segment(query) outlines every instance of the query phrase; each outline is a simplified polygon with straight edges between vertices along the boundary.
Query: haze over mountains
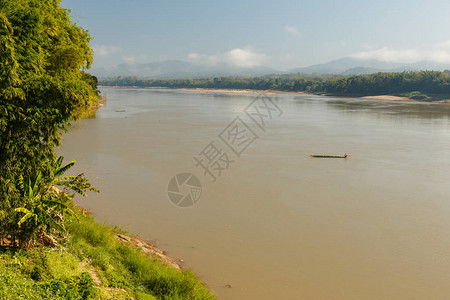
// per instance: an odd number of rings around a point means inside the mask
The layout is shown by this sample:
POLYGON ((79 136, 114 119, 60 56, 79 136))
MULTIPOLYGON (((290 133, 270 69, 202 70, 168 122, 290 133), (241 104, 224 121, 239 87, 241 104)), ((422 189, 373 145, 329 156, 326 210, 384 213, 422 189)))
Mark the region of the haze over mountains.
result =
POLYGON ((170 60, 159 62, 155 62, 144 64, 122 64, 109 68, 92 68, 91 73, 101 78, 123 76, 134 76, 148 78, 192 78, 226 76, 258 76, 276 74, 303 74, 301 75, 322 74, 359 75, 380 72, 397 72, 408 71, 431 70, 441 71, 446 70, 450 70, 450 64, 444 64, 431 61, 421 61, 413 63, 400 63, 375 60, 364 60, 347 57, 322 64, 318 64, 300 68, 294 68, 286 70, 277 70, 262 66, 249 68, 241 68, 225 64, 221 64, 213 66, 178 60, 170 60))
POLYGON ((196 78, 203 77, 226 76, 258 76, 276 73, 279 71, 266 67, 241 68, 230 66, 225 64, 213 66, 192 63, 190 62, 178 60, 167 60, 167 61, 147 63, 148 64, 128 64, 124 63, 108 69, 106 68, 93 68, 92 73, 100 78, 123 76, 133 76, 153 78, 196 78))
POLYGON ((353 75, 358 75, 375 73, 380 72, 393 72, 412 71, 429 70, 442 71, 450 69, 450 64, 443 64, 431 61, 421 61, 413 63, 401 63, 382 61, 373 59, 367 60, 351 58, 348 57, 322 64, 312 65, 312 66, 301 68, 289 69, 287 73, 313 74, 330 74, 353 75))

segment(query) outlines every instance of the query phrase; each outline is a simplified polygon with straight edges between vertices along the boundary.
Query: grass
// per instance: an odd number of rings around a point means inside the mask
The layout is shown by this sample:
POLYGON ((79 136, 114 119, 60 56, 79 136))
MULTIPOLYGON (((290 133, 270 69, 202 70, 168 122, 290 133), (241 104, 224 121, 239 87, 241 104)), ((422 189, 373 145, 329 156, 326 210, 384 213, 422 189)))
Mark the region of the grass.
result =
MULTIPOLYGON (((60 276, 53 277, 51 273, 46 271, 47 262, 46 255, 50 252, 39 250, 30 251, 16 251, 4 250, 0 257, 1 264, 0 271, 0 299, 9 299, 13 300, 18 299, 28 299, 32 300, 51 299, 99 299, 99 290, 94 288, 93 280, 87 272, 79 273, 79 275, 69 275, 67 278, 68 272, 56 273, 60 276)), ((63 271, 60 267, 59 271, 63 271)))
POLYGON ((61 249, 54 249, 39 247, 26 251, 3 248, 0 253, 0 299, 149 299, 215 299, 211 293, 191 271, 180 271, 146 255, 139 248, 118 241, 113 235, 124 232, 119 229, 99 224, 91 217, 80 213, 77 219, 73 218, 69 220, 66 225, 70 238, 62 245, 61 249))

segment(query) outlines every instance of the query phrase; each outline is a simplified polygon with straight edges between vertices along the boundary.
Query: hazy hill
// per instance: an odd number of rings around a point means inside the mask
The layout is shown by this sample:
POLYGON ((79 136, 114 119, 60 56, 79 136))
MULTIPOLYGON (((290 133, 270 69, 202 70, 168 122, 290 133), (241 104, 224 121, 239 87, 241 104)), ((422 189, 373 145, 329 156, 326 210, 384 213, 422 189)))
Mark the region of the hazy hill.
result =
POLYGON ((376 60, 364 60, 349 58, 348 57, 340 59, 328 62, 328 63, 312 65, 307 67, 300 68, 296 68, 288 70, 290 73, 311 74, 341 74, 345 73, 354 74, 367 74, 368 71, 372 73, 382 71, 386 71, 398 68, 404 68, 407 64, 396 63, 380 61, 376 60))
POLYGON ((111 68, 96 68, 92 69, 92 73, 100 78, 122 76, 134 76, 152 78, 195 78, 204 77, 227 76, 257 76, 271 74, 277 71, 267 67, 241 68, 233 67, 226 65, 220 65, 212 66, 197 64, 179 60, 167 60, 169 61, 146 63, 148 64, 121 64, 111 68))
POLYGON ((381 72, 395 72, 410 71, 431 70, 442 71, 450 69, 450 65, 441 64, 429 61, 421 61, 414 63, 397 63, 375 60, 364 60, 351 58, 347 57, 322 64, 318 64, 300 68, 295 68, 284 71, 277 70, 262 66, 253 68, 241 68, 235 67, 225 64, 220 64, 213 66, 199 64, 178 60, 172 60, 142 64, 122 64, 108 68, 95 68, 91 70, 91 73, 101 78, 123 76, 134 76, 148 78, 193 78, 227 76, 258 76, 274 74, 299 74, 303 75, 320 74, 359 75, 363 75, 381 72))
POLYGON ((331 74, 354 75, 361 75, 382 72, 395 72, 410 71, 431 70, 442 71, 450 69, 450 65, 442 64, 430 61, 421 61, 414 63, 399 63, 376 60, 368 60, 356 59, 348 57, 328 62, 328 63, 312 65, 307 67, 290 69, 287 73, 312 74, 331 74))

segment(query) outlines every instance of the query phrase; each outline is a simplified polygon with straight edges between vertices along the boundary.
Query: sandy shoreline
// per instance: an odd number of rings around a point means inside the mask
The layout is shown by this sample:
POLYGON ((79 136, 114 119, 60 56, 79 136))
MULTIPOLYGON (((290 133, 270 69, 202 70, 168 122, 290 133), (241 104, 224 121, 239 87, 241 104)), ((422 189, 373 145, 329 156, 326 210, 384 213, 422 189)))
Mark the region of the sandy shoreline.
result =
POLYGON ((279 94, 283 93, 302 94, 307 94, 304 92, 291 92, 287 91, 267 90, 262 90, 240 89, 220 89, 198 88, 177 88, 177 90, 188 91, 200 92, 211 93, 218 93, 216 92, 225 93, 236 93, 257 94, 279 94))
POLYGON ((412 98, 389 95, 363 96, 359 97, 355 96, 346 96, 318 94, 312 94, 304 92, 283 91, 275 90, 263 90, 241 89, 223 89, 201 88, 178 88, 156 87, 149 87, 127 86, 98 86, 101 87, 126 88, 134 88, 157 89, 172 89, 181 91, 185 91, 207 93, 229 93, 256 94, 306 94, 323 96, 332 97, 341 97, 357 99, 377 100, 392 101, 424 102, 429 103, 448 103, 448 100, 427 100, 429 101, 410 99, 412 98))
MULTIPOLYGON (((240 93, 263 94, 279 94, 283 93, 304 94, 309 94, 305 92, 291 92, 287 91, 265 90, 233 89, 216 89, 194 88, 178 88, 177 90, 198 92, 213 93, 217 92, 224 93, 240 93)), ((402 97, 390 95, 379 95, 375 96, 366 96, 360 97, 344 96, 346 97, 360 99, 386 100, 389 101, 419 101, 406 97, 402 97)), ((327 95, 323 95, 319 94, 317 95, 332 97, 339 97, 341 96, 327 95)), ((316 95, 315 93, 310 95, 316 95)))
POLYGON ((358 97, 361 99, 370 99, 379 100, 396 101, 418 101, 407 97, 394 96, 390 95, 379 95, 377 96, 370 96, 358 97))

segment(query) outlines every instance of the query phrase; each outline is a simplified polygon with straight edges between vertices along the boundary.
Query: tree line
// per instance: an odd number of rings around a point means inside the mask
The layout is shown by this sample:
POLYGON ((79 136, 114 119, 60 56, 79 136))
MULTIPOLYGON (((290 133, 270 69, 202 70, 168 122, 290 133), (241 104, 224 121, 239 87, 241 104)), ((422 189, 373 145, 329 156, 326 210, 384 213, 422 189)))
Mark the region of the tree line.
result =
POLYGON ((99 84, 106 86, 126 86, 149 87, 184 88, 238 89, 269 90, 275 90, 293 92, 301 92, 336 95, 359 96, 394 94, 406 94, 414 92, 416 96, 428 94, 450 94, 450 71, 412 71, 408 72, 379 73, 367 75, 344 76, 334 75, 318 75, 308 76, 294 75, 251 77, 231 77, 172 79, 150 79, 134 77, 121 77, 102 79, 99 84))

